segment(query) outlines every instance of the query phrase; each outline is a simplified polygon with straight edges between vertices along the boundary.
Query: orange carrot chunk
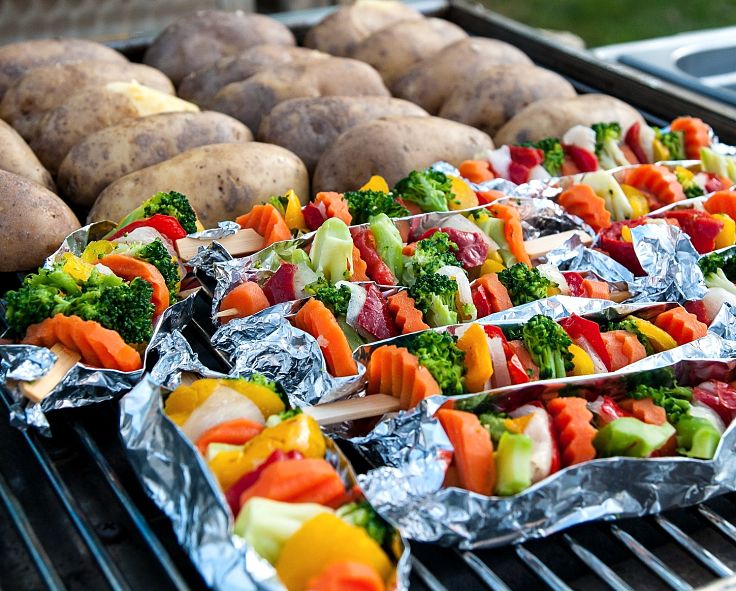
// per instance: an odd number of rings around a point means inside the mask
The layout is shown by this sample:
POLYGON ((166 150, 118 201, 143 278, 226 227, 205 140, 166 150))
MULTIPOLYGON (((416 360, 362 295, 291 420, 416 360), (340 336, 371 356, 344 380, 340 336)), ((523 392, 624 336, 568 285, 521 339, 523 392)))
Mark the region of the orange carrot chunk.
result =
POLYGON ((736 191, 722 190, 714 193, 705 201, 704 206, 707 212, 713 214, 719 213, 728 215, 734 219, 736 219, 736 191))
POLYGON ((99 262, 110 269, 117 276, 127 281, 132 281, 134 278, 139 277, 151 284, 153 288, 152 301, 155 309, 154 314, 159 316, 169 305, 170 293, 166 285, 165 279, 157 268, 151 264, 134 258, 129 256, 117 254, 112 254, 103 257, 99 262))
POLYGON ((417 357, 411 353, 406 348, 387 345, 378 348, 372 353, 367 366, 368 394, 381 393, 391 395, 399 399, 401 408, 406 409, 413 407, 426 398, 441 393, 440 387, 429 371, 419 364, 417 357), (399 359, 401 363, 395 363, 395 358, 399 359))
POLYGON ((685 116, 676 118, 670 125, 671 130, 677 132, 681 132, 683 136, 686 157, 689 159, 700 159, 700 154, 701 148, 707 147, 711 144, 710 129, 712 128, 700 119, 695 117, 685 116))
POLYGON ((347 202, 340 193, 332 192, 319 192, 314 201, 316 205, 323 204, 328 218, 334 217, 341 219, 348 227, 352 221, 352 217, 349 211, 349 207, 347 202))
POLYGON ((385 585, 379 574, 372 566, 360 562, 344 560, 334 562, 325 567, 322 573, 308 582, 307 589, 311 591, 385 591, 385 585))
POLYGON ((222 443, 234 445, 242 445, 260 433, 264 429, 263 425, 248 419, 234 419, 219 424, 205 431, 196 442, 196 446, 202 455, 207 454, 207 449, 210 443, 222 443))
POLYGON ((629 169, 626 173, 624 183, 636 188, 646 194, 649 202, 650 209, 655 209, 679 201, 686 199, 683 189, 674 173, 664 166, 651 164, 644 164, 629 169))
POLYGON ((552 418, 557 436, 562 462, 565 467, 594 459, 596 455, 593 440, 596 434, 596 430, 590 423, 593 417, 592 413, 587 409, 587 402, 584 398, 574 397, 560 397, 550 400, 547 404, 547 409, 552 418))
POLYGON ((646 423, 654 425, 662 425, 667 421, 666 412, 664 408, 655 404, 652 398, 634 399, 628 398, 621 401, 620 406, 625 410, 631 413, 633 417, 638 419, 646 423))
POLYGON ((488 180, 492 180, 496 177, 491 170, 488 162, 483 160, 466 160, 459 165, 459 171, 461 176, 473 183, 479 184, 488 180))
POLYGON ((574 184, 559 196, 558 201, 563 208, 573 215, 576 215, 588 224, 597 232, 607 227, 611 224, 611 213, 605 208, 605 201, 602 197, 598 196, 590 186, 583 184, 574 184))
POLYGON ((243 318, 254 314, 270 306, 270 304, 263 290, 257 283, 251 281, 247 281, 237 286, 227 294, 222 300, 220 306, 220 311, 229 310, 237 310, 237 314, 220 317, 220 322, 225 323, 234 318, 243 318))
POLYGON ((685 308, 677 307, 657 315, 655 321, 655 325, 669 334, 679 345, 683 345, 699 338, 704 337, 707 333, 707 326, 698 320, 696 315, 689 313, 685 308))
POLYGON ((508 291, 499 279, 497 273, 488 273, 478 278, 476 282, 484 288, 490 303, 492 313, 504 311, 513 307, 508 291))
POLYGON ((610 287, 607 282, 589 279, 585 279, 581 282, 581 286, 587 298, 611 300, 610 287))
POLYGON ((493 203, 487 208, 495 217, 504 221, 504 235, 509 245, 510 250, 518 262, 522 262, 531 267, 531 260, 525 249, 523 233, 520 215, 516 207, 509 205, 498 203, 493 203))
POLYGON ((388 297, 388 301, 389 311, 393 314, 395 322, 402 334, 406 334, 423 330, 430 329, 429 325, 424 322, 422 312, 416 308, 414 299, 409 296, 407 290, 403 290, 393 295, 388 297))
POLYGON ((260 204, 253 207, 251 211, 236 218, 236 222, 243 228, 248 228, 252 229, 264 238, 264 247, 268 246, 276 242, 289 239, 291 238, 291 232, 288 227, 284 218, 274 206, 270 204, 260 204))
POLYGON ((371 281, 367 275, 367 263, 362 258, 360 252, 357 247, 353 246, 352 255, 353 269, 353 273, 350 279, 352 282, 371 281))
POLYGON ((296 327, 312 335, 319 343, 329 371, 333 376, 340 377, 353 375, 357 374, 357 365, 352 356, 352 351, 345 336, 332 312, 321 302, 321 301, 311 298, 298 312, 293 321, 296 327))
POLYGON ((493 445, 488 432, 481 425, 477 416, 473 413, 454 410, 442 409, 437 412, 437 417, 451 442, 454 449, 453 463, 457 470, 457 476, 461 487, 467 490, 488 496, 492 494, 495 485, 496 475, 493 453, 493 445))
POLYGON ((615 371, 629 365, 646 357, 646 351, 644 347, 638 339, 636 335, 625 330, 614 330, 601 333, 605 348, 611 359, 611 371, 615 371))

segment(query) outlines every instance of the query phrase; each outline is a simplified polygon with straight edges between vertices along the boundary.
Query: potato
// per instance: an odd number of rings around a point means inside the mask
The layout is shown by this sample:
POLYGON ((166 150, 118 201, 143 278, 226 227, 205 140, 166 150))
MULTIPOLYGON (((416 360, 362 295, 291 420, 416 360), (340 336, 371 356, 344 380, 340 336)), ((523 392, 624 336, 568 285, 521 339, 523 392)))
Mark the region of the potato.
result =
POLYGON ((88 86, 98 86, 115 81, 129 82, 134 80, 146 86, 171 95, 175 94, 173 84, 164 74, 153 68, 140 64, 125 63, 115 64, 97 61, 68 64, 57 64, 33 69, 8 89, 0 104, 0 117, 9 122, 24 138, 29 139, 33 136, 35 129, 44 113, 59 106, 71 95, 88 86))
POLYGON ((279 145, 290 150, 302 159, 311 175, 321 155, 335 140, 340 134, 352 127, 377 118, 400 116, 427 116, 426 112, 413 103, 399 99, 383 97, 331 97, 326 97, 290 99, 279 104, 262 121, 258 135, 258 140, 279 145))
POLYGON ((493 143, 489 136, 481 131, 465 125, 436 117, 397 117, 376 120, 356 126, 341 134, 323 154, 318 163, 313 179, 313 192, 326 191, 344 192, 358 189, 373 175, 382 175, 391 186, 413 170, 423 169, 437 161, 443 160, 457 165, 481 151, 493 148, 493 143))
POLYGON ((45 39, 13 43, 0 47, 0 100, 9 87, 32 69, 53 64, 71 63, 83 61, 101 61, 119 63, 127 63, 127 59, 121 54, 103 45, 90 41, 78 39, 45 39))
POLYGON ((89 135, 74 146, 66 156, 59 169, 57 180, 62 194, 73 203, 89 207, 104 188, 122 176, 169 159, 187 150, 204 145, 224 143, 243 143, 253 140, 251 132, 240 122, 224 114, 212 112, 174 112, 127 120, 89 135))
POLYGON ((46 257, 55 252, 66 236, 80 227, 79 221, 69 207, 57 196, 44 187, 18 175, 5 171, 0 171, 0 251, 3 255, 0 259, 0 272, 15 272, 31 270, 41 265, 46 257))
POLYGON ((52 177, 20 135, 8 124, 0 119, 0 170, 10 172, 28 179, 52 191, 56 190, 52 177))
POLYGON ((591 125, 598 122, 618 122, 625 132, 634 122, 644 123, 642 116, 631 106, 610 96, 597 94, 589 94, 567 99, 543 99, 531 104, 519 112, 498 131, 494 139, 497 145, 522 143, 528 141, 535 142, 547 137, 561 137, 574 125, 591 125))
POLYGON ((497 66, 485 70, 471 83, 458 87, 450 94, 439 113, 439 116, 477 127, 492 136, 511 118, 529 104, 539 99, 556 97, 562 99, 576 97, 576 92, 569 82, 556 73, 531 65, 516 64, 497 66))
POLYGON ((238 55, 225 57, 211 65, 191 73, 184 78, 179 86, 178 92, 179 96, 204 108, 209 107, 218 91, 230 83, 245 80, 258 73, 282 64, 298 64, 329 57, 328 54, 306 48, 264 44, 247 49, 238 55))
MULTIPOLYGON (((356 46, 350 57, 369 63, 378 70, 387 86, 391 87, 394 82, 416 64, 427 57, 437 53, 448 45, 467 37, 466 33, 458 26, 445 20, 433 18, 418 20, 402 21, 376 32, 356 46)), ((442 85, 445 81, 437 81, 437 85, 442 85)))
POLYGON ((144 62, 164 72, 177 85, 188 74, 212 64, 222 57, 236 54, 249 47, 265 43, 289 46, 295 45, 294 36, 285 25, 267 16, 256 14, 247 14, 241 11, 228 12, 215 10, 202 10, 184 16, 167 27, 156 37, 145 53, 144 62))
POLYGON ((255 75, 246 80, 229 84, 220 90, 215 97, 212 104, 213 109, 226 113, 245 123, 252 130, 258 130, 262 116, 267 115, 278 103, 291 98, 329 96, 333 95, 346 96, 390 96, 379 75, 371 66, 356 60, 332 57, 327 59, 314 60, 303 64, 282 65, 255 75))
POLYGON ((126 119, 164 112, 183 111, 199 111, 198 107, 180 99, 134 83, 120 82, 112 82, 102 86, 89 88, 72 95, 60 106, 46 113, 39 123, 30 144, 42 162, 52 174, 56 173, 65 156, 76 143, 88 135, 102 129, 119 123, 126 119))
POLYGON ((326 17, 307 32, 304 42, 304 46, 342 57, 349 57, 357 44, 375 32, 400 21, 423 19, 422 15, 414 9, 400 2, 395 2, 387 0, 363 0, 356 4, 342 7, 326 17))
POLYGON ((442 51, 424 59, 412 67, 402 76, 396 80, 391 89, 395 96, 409 100, 421 106, 429 113, 435 115, 439 112, 447 98, 474 80, 481 71, 489 67, 506 64, 532 64, 531 60, 521 51, 512 45, 494 39, 473 37, 460 40, 446 47, 442 51))
POLYGON ((274 195, 283 195, 291 188, 303 199, 309 195, 309 176, 301 160, 286 149, 274 145, 252 142, 241 144, 218 144, 194 148, 163 162, 126 175, 109 185, 99 196, 89 215, 89 221, 118 220, 158 191, 176 190, 188 196, 191 203, 205 227, 215 227, 218 221, 231 220, 274 195))

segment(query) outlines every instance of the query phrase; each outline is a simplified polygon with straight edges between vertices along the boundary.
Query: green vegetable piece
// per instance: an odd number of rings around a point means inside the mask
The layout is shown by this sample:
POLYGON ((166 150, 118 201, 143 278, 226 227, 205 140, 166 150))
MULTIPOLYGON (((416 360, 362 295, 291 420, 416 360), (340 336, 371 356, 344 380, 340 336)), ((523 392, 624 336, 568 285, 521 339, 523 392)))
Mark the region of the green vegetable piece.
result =
POLYGON ((661 425, 651 425, 632 417, 625 417, 614 420, 598 430, 593 442, 599 456, 605 457, 622 456, 643 458, 648 457, 655 451, 663 446, 675 432, 675 428, 667 422, 661 425))
POLYGON ((428 273, 433 273, 445 266, 458 266, 458 260, 454 253, 459 247, 450 239, 447 233, 438 231, 427 238, 418 241, 413 255, 405 261, 402 277, 403 284, 409 286, 413 285, 419 276, 428 273))
POLYGON ((153 196, 127 215, 109 235, 135 221, 147 218, 157 214, 168 215, 176 218, 188 234, 193 233, 197 231, 196 222, 196 215, 189 202, 186 196, 175 191, 168 192, 158 192, 153 196))
POLYGON ((521 434, 514 434, 507 431, 501 434, 495 455, 496 469, 496 494, 503 496, 509 496, 517 494, 530 486, 532 482, 532 464, 533 442, 529 436, 521 434))
POLYGON ((540 379, 564 378, 567 372, 573 368, 572 355, 569 350, 572 341, 562 327, 549 317, 542 315, 535 315, 524 324, 522 331, 522 339, 534 362, 539 368, 540 379))
POLYGON ((463 393, 462 377, 464 370, 464 352, 458 348, 454 338, 447 333, 440 333, 433 331, 424 331, 411 338, 406 345, 407 349, 418 357, 419 363, 429 371, 435 379, 445 395, 457 395, 463 393))
POLYGON ((379 545, 383 545, 387 540, 391 528, 375 510, 371 506, 367 501, 360 501, 347 504, 339 508, 336 513, 338 517, 351 524, 364 529, 379 545))
POLYGON ((544 153, 544 159, 542 166, 553 176, 560 176, 562 165, 565 159, 565 154, 559 139, 551 137, 540 140, 534 147, 541 149, 544 153))
POLYGON ((517 263, 511 267, 503 270, 498 275, 499 280, 506 288, 513 305, 516 306, 546 298, 550 287, 557 287, 554 283, 541 274, 537 268, 531 268, 523 263, 517 263))
POLYGON ((663 132, 660 128, 654 127, 655 136, 669 152, 669 160, 685 160, 685 154, 683 136, 682 132, 663 132))
POLYGON ((349 229, 345 223, 338 218, 329 218, 320 226, 314 237, 309 255, 314 270, 323 275, 327 281, 333 284, 341 280, 349 279, 352 272, 352 255, 353 243, 349 229))
POLYGON ((319 280, 306 286, 304 291, 310 295, 321 301, 337 316, 344 316, 347 312, 348 307, 351 296, 351 290, 344 284, 339 287, 329 284, 324 278, 320 278, 319 280))
POLYGON ((381 214, 386 214, 388 217, 393 218, 408 216, 410 212, 398 201, 392 193, 384 193, 380 191, 361 190, 343 193, 343 197, 347 201, 352 218, 352 224, 359 224, 367 223, 371 217, 381 214))
POLYGON ((448 202, 455 197, 452 192, 451 178, 441 172, 428 169, 424 171, 412 171, 409 176, 399 181, 394 188, 395 192, 399 194, 404 200, 415 203, 425 212, 438 211, 448 211, 448 202))
POLYGON ((498 252, 502 259, 505 267, 511 267, 519 262, 511 251, 505 236, 505 221, 494 217, 484 211, 475 211, 470 214, 470 219, 488 236, 498 245, 498 252))
POLYGON ((421 275, 409 289, 409 295, 415 300, 415 304, 423 313, 425 318, 430 326, 436 327, 454 324, 458 322, 457 303, 457 282, 453 278, 435 273, 429 273, 421 275))
POLYGON ((370 229, 376 242, 376 249, 379 256, 387 265, 395 278, 401 278, 403 267, 403 241, 399 231, 391 220, 384 212, 370 219, 370 229))
POLYGON ((506 431, 505 421, 509 416, 504 413, 490 413, 484 413, 479 416, 479 420, 481 424, 488 432, 495 447, 497 448, 501 437, 506 431))
POLYGON ((717 428, 709 421, 704 418, 687 415, 681 417, 678 421, 676 425, 678 453, 692 458, 707 459, 712 459, 715 454, 721 435, 717 428))
POLYGON ((676 425, 680 418, 689 412, 691 405, 689 401, 692 399, 692 390, 689 388, 678 386, 676 384, 664 386, 650 386, 643 384, 638 384, 634 390, 630 391, 629 396, 636 399, 652 398, 653 402, 657 405, 663 407, 666 411, 668 420, 676 425))

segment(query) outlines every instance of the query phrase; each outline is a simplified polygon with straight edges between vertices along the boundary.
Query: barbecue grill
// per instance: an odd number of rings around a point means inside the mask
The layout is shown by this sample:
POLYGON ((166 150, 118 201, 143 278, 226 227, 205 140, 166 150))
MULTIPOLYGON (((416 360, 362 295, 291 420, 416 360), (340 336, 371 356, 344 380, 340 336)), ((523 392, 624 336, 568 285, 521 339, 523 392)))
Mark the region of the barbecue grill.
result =
MULTIPOLYGON (((126 460, 118 435, 118 403, 102 403, 90 408, 58 412, 50 418, 54 437, 49 440, 33 432, 21 432, 10 426, 8 395, 0 391, 0 550, 5 560, 0 579, 0 590, 31 589, 199 589, 205 585, 175 539, 168 521, 146 496, 126 460)), ((465 552, 424 544, 413 544, 412 589, 438 591, 466 588, 500 591, 522 589, 671 589, 686 591, 718 580, 725 584, 736 572, 736 493, 693 507, 646 518, 582 525, 545 539, 502 548, 465 552)), ((688 113, 709 121, 724 142, 736 144, 736 109, 618 65, 603 63, 585 52, 560 45, 529 28, 467 3, 430 0, 413 4, 427 14, 442 16, 460 25, 471 34, 494 37, 517 45, 539 64, 563 74, 581 91, 610 93, 639 108, 652 124, 661 124, 679 114, 688 113)), ((209 303, 204 296, 198 298, 196 318, 184 333, 204 363, 214 369, 226 371, 223 360, 209 344, 209 303)), ((298 37, 327 13, 324 9, 275 15, 293 29, 298 37)), ((111 44, 133 59, 139 60, 150 38, 139 38, 111 44)), ((14 288, 18 281, 18 276, 0 276, 0 289, 14 288)), ((346 450, 358 469, 367 467, 360 458, 346 450)))

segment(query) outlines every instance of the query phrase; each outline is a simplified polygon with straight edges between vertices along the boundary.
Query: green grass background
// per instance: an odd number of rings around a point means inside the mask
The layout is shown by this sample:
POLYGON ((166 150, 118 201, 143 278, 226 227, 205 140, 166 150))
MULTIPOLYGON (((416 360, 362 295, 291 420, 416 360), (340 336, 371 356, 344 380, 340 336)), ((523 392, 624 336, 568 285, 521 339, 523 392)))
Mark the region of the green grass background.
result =
POLYGON ((590 47, 675 34, 680 32, 736 25, 736 0, 482 0, 490 9, 529 25, 544 28, 570 31, 582 37, 590 47))

